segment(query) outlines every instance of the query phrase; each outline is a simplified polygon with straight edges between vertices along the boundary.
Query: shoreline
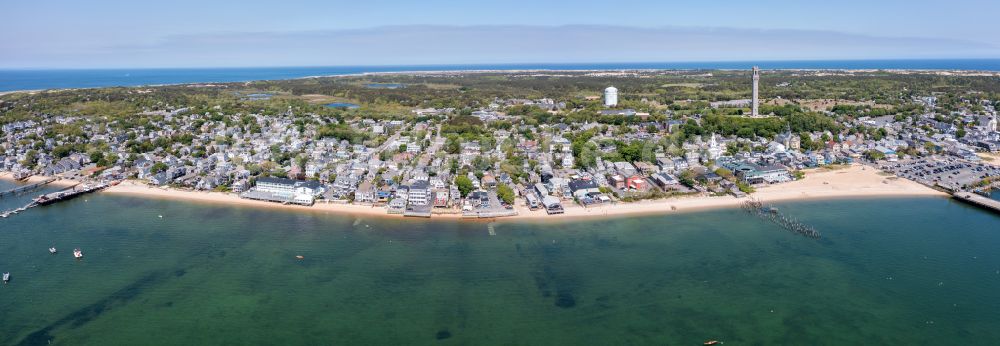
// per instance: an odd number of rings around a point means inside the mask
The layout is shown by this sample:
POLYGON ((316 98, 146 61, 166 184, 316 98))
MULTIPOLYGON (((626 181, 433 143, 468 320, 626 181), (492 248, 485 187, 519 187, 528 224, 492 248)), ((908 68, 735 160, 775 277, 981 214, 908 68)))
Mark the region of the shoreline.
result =
MULTIPOLYGON (((857 164, 845 168, 837 169, 820 168, 806 171, 806 176, 801 180, 775 185, 761 187, 751 196, 766 202, 784 202, 800 200, 819 200, 890 197, 947 197, 947 194, 905 179, 882 173, 873 168, 857 164)), ((458 212, 432 215, 431 220, 455 220, 479 222, 508 221, 574 220, 580 219, 609 218, 646 215, 658 215, 737 207, 747 199, 728 196, 689 196, 585 207, 564 200, 565 210, 563 214, 549 215, 543 210, 530 211, 520 199, 515 203, 516 216, 493 218, 464 217, 458 212)), ((398 214, 388 214, 383 206, 377 206, 319 202, 311 206, 285 205, 276 203, 244 199, 230 193, 183 190, 150 186, 132 181, 126 181, 100 192, 109 194, 179 200, 202 203, 234 205, 267 208, 274 210, 292 210, 334 213, 364 217, 407 218, 398 214)))
MULTIPOLYGON (((77 181, 69 179, 65 179, 55 176, 49 176, 33 175, 25 181, 21 183, 25 184, 29 184, 34 183, 50 178, 54 178, 58 179, 46 185, 48 186, 53 186, 62 188, 71 186, 78 183, 77 181)), ((8 181, 15 182, 13 173, 7 172, 0 172, 0 180, 4 180, 8 181)))
MULTIPOLYGON (((377 71, 355 72, 339 74, 324 74, 295 77, 263 79, 251 79, 228 81, 206 81, 171 83, 159 83, 128 85, 116 85, 89 87, 73 87, 38 89, 10 90, 0 91, 0 96, 11 94, 67 91, 123 87, 128 88, 158 87, 169 86, 187 86, 211 84, 245 83, 326 78, 369 76, 403 75, 419 76, 430 74, 465 74, 498 73, 550 73, 559 72, 582 73, 640 71, 645 72, 668 71, 695 71, 702 70, 739 71, 739 68, 705 68, 693 67, 659 68, 629 67, 588 69, 574 68, 561 69, 555 68, 513 68, 494 68, 446 70, 422 69, 395 71, 377 71)), ((829 71, 855 73, 876 72, 905 73, 909 72, 924 73, 951 73, 996 76, 1000 75, 1000 70, 979 69, 943 68, 773 68, 769 71, 829 71)), ((330 66, 330 68, 350 68, 359 66, 330 66)), ((681 64, 693 62, 663 62, 663 64, 681 64)), ((781 61, 777 60, 772 62, 801 62, 798 60, 781 61)), ((915 59, 930 61, 951 59, 915 59)), ((734 63, 730 61, 715 61, 715 63, 734 63)), ((589 63, 564 63, 568 65, 585 64, 589 63)), ((391 66, 360 66, 376 68, 391 66)), ((618 64, 643 64, 634 62, 618 64)), ((172 69, 170 68, 144 68, 148 69, 172 69)), ((865 61, 861 60, 842 60, 847 62, 854 61, 865 61)), ((208 67, 203 69, 220 69, 208 67)), ((965 59, 969 60, 984 60, 982 59, 965 59)), ((805 63, 810 60, 800 60, 805 63)))

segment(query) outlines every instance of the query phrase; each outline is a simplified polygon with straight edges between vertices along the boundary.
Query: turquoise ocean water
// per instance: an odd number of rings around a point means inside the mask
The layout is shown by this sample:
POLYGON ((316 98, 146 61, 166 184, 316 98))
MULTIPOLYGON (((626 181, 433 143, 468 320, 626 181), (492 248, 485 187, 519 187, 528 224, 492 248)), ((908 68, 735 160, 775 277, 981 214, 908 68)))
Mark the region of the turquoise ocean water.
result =
POLYGON ((0 91, 103 87, 215 82, 232 82, 299 78, 303 77, 356 74, 370 72, 488 70, 515 70, 528 69, 573 70, 644 69, 747 69, 755 65, 768 69, 946 69, 1000 71, 1000 59, 901 59, 897 60, 820 60, 798 61, 733 61, 711 62, 644 62, 622 63, 574 63, 493 64, 369 66, 287 67, 207 68, 166 68, 152 69, 148 68, 126 69, 0 70, 0 91))
MULTIPOLYGON (((171 344, 324 344, 695 345, 714 338, 730 344, 927 344, 997 344, 1000 334, 1000 216, 943 198, 890 198, 782 203, 780 210, 814 226, 825 236, 819 241, 796 236, 733 209, 576 222, 496 222, 496 236, 489 236, 487 223, 357 217, 313 211, 296 212, 95 194, 0 220, 0 271, 11 271, 14 280, 0 289, 0 344, 140 345, 171 344), (86 259, 76 262, 70 253, 75 246, 84 249, 86 259), (61 249, 56 256, 46 252, 49 245, 61 249)), ((16 205, 22 197, 0 200, 0 206, 16 205)))

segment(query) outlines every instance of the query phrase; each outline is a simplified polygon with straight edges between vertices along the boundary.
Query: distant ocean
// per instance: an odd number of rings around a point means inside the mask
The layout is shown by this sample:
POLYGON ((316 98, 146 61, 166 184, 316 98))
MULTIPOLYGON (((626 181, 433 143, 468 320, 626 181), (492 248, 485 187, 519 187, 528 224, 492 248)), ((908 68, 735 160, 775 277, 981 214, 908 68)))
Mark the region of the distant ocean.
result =
POLYGON ((0 70, 0 91, 129 86, 193 83, 229 82, 288 79, 315 76, 345 75, 372 72, 428 71, 486 70, 519 70, 523 69, 566 70, 659 69, 744 69, 754 65, 767 69, 930 69, 1000 71, 1000 59, 940 59, 936 60, 844 60, 691 62, 636 63, 492 64, 439 65, 361 66, 221 68, 183 68, 127 69, 0 70))

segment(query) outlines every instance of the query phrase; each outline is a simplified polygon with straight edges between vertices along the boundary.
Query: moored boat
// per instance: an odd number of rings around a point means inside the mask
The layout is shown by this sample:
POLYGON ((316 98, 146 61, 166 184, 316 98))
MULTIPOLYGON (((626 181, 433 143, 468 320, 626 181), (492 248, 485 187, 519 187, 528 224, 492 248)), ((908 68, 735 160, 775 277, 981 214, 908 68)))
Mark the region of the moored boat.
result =
POLYGON ((2 280, 5 284, 9 282, 10 278, 10 274, 11 273, 7 272, 3 274, 2 280))
POLYGON ((51 247, 50 246, 49 251, 51 254, 55 254, 57 253, 57 249, 55 247, 51 247))
POLYGON ((79 249, 74 249, 73 254, 75 258, 80 259, 83 257, 83 254, 81 250, 79 249))

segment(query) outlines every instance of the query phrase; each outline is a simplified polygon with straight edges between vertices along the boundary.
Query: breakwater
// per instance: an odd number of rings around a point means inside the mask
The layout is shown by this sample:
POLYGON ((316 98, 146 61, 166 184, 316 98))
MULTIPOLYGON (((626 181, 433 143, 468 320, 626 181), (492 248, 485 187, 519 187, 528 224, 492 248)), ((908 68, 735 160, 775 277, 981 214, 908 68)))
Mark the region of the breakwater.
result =
POLYGON ((755 198, 751 198, 741 203, 741 209, 751 215, 756 216, 762 219, 773 223, 792 233, 814 239, 821 239, 821 234, 814 228, 786 215, 781 214, 778 209, 755 198))
POLYGON ((10 195, 14 195, 30 191, 39 188, 48 184, 55 181, 55 178, 49 178, 32 184, 24 185, 12 188, 4 191, 0 191, 0 197, 2 197, 10 195))

